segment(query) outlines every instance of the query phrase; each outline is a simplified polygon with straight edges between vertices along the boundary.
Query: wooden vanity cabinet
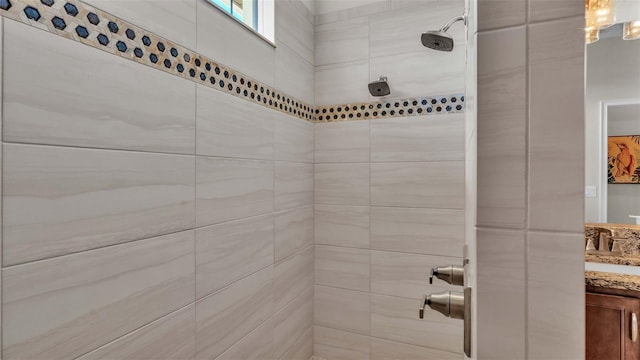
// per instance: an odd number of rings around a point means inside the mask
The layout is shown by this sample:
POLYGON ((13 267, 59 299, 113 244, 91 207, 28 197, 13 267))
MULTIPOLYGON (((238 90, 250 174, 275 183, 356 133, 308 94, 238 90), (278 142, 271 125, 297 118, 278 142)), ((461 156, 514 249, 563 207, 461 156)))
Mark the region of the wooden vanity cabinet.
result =
POLYGON ((586 360, 625 359, 640 359, 640 341, 638 331, 638 317, 640 317, 640 298, 636 298, 616 295, 586 292, 586 360))

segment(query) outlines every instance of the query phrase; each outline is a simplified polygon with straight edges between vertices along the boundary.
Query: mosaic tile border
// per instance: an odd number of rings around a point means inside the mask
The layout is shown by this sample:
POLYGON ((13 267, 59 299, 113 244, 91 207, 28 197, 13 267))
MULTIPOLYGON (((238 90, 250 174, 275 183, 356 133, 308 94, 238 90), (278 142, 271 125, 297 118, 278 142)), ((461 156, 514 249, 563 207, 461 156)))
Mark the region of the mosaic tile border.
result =
POLYGON ((368 120, 382 118, 402 117, 427 115, 459 113, 464 112, 465 97, 461 93, 457 95, 426 97, 362 103, 322 106, 315 109, 316 119, 315 123, 357 120, 368 120))
POLYGON ((235 96, 306 121, 317 123, 339 121, 400 117, 464 112, 464 95, 440 96, 334 105, 316 107, 234 70, 213 60, 78 0, 0 0, 0 15, 58 35, 165 72, 235 96))

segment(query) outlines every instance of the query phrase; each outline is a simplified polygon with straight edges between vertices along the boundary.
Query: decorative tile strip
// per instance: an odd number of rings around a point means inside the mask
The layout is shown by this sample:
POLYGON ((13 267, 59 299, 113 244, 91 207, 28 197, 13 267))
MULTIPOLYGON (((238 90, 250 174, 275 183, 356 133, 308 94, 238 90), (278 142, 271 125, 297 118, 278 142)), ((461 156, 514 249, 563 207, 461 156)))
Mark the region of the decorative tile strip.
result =
POLYGON ((464 112, 464 95, 441 96, 323 106, 317 108, 300 100, 197 53, 78 0, 0 0, 0 15, 116 55, 218 90, 304 120, 317 123, 354 120, 361 120, 464 112))
POLYGON ((95 8, 80 1, 50 0, 0 0, 0 15, 82 43, 110 53, 233 95, 275 110, 312 122, 315 116, 313 106, 253 79, 186 48, 125 21, 115 16, 95 8))
POLYGON ((315 109, 316 119, 315 123, 356 120, 367 120, 383 118, 429 115, 464 112, 464 105, 465 99, 463 94, 456 95, 403 99, 364 103, 321 106, 315 109))

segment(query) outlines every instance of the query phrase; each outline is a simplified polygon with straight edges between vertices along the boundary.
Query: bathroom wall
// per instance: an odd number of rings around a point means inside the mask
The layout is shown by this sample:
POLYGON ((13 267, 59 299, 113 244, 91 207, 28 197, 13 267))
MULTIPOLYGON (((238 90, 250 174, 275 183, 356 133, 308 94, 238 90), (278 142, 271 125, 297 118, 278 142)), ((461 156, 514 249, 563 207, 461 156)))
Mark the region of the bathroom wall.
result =
MULTIPOLYGON (((313 350, 313 124, 150 66, 95 48, 95 33, 83 44, 48 31, 42 19, 27 21, 28 25, 9 18, 0 19, 3 47, 2 68, 3 157, 2 358, 70 359, 127 358, 220 359, 256 358, 309 359, 313 350)), ((200 0, 134 1, 91 0, 91 4, 146 29, 299 98, 313 101, 313 62, 307 40, 314 37, 308 2, 279 1, 276 10, 276 49, 200 0)), ((75 1, 83 18, 87 14, 82 3, 75 1)), ((51 11, 59 11, 64 3, 56 1, 51 11)))
MULTIPOLYGON (((317 123, 315 127, 315 318, 315 356, 326 359, 403 359, 462 358, 462 321, 449 319, 429 309, 424 320, 417 319, 421 298, 429 293, 456 289, 436 280, 432 286, 427 283, 431 266, 461 263, 464 243, 464 180, 465 176, 464 113, 442 114, 317 123)), ((422 31, 441 28, 447 20, 464 12, 464 1, 431 2, 415 1, 317 1, 316 6, 316 104, 321 105, 373 101, 367 90, 367 83, 380 75, 388 75, 392 93, 383 100, 435 95, 462 94, 465 87, 465 30, 461 23, 450 28, 457 42, 453 53, 441 53, 424 48, 419 41, 422 31)))
POLYGON ((477 94, 467 94, 477 102, 477 195, 477 271, 475 275, 477 307, 476 313, 477 359, 584 359, 584 141, 584 3, 579 1, 516 0, 512 1, 478 0, 478 29, 474 36, 477 52, 477 94))
MULTIPOLYGON (((620 38, 604 38, 587 46, 586 89, 586 111, 585 115, 586 129, 586 185, 598 187, 598 197, 585 199, 587 222, 599 222, 600 216, 599 200, 601 195, 600 182, 600 164, 602 160, 600 145, 602 140, 600 119, 601 115, 600 102, 607 100, 640 99, 640 70, 635 60, 640 56, 640 41, 626 41, 620 38)), ((610 195, 619 200, 625 198, 630 199, 635 190, 633 186, 623 185, 608 185, 610 195)), ((630 223, 628 216, 634 214, 628 213, 620 220, 612 220, 616 218, 621 219, 615 214, 611 214, 612 219, 607 218, 608 222, 618 223, 623 222, 630 223)), ((611 207, 607 210, 618 211, 617 207, 611 207)), ((632 135, 636 133, 625 133, 622 135, 632 135)), ((637 203, 640 199, 636 198, 637 203)))

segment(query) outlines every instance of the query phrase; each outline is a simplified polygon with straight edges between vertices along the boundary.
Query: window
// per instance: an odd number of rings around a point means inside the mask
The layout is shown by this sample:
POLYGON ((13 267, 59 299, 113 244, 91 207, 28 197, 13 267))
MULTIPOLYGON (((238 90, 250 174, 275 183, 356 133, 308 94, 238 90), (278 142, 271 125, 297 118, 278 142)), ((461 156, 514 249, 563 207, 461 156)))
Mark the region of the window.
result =
POLYGON ((274 0, 207 0, 211 3, 231 17, 273 43, 274 39, 274 0))

